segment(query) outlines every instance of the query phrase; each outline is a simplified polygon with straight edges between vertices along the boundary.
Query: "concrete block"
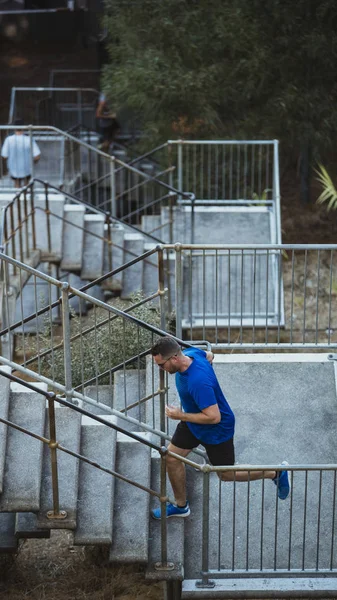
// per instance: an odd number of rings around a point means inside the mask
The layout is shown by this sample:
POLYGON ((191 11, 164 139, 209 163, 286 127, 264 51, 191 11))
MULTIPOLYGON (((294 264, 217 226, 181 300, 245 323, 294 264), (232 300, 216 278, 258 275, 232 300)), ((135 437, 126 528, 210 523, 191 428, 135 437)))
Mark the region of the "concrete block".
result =
MULTIPOLYGON (((30 316, 59 299, 59 288, 38 277, 31 276, 21 291, 20 296, 16 299, 15 318, 16 323, 30 316)), ((52 322, 59 322, 59 312, 57 306, 40 316, 20 325, 15 329, 15 333, 20 334, 33 334, 37 335, 42 333, 47 325, 49 327, 51 316, 52 322)), ((56 270, 54 265, 49 265, 46 263, 40 263, 38 270, 53 277, 56 277, 56 270)))
MULTIPOLYGON (((74 535, 74 543, 78 545, 94 544, 99 545, 110 545, 112 541, 113 513, 113 503, 115 484, 115 477, 93 466, 81 461, 79 472, 79 486, 77 512, 77 526, 74 535)), ((115 470, 116 442, 116 431, 108 427, 92 421, 92 424, 82 425, 81 438, 81 454, 98 464, 112 470, 115 470)))
MULTIPOLYGON (((124 238, 125 232, 124 228, 116 224, 115 226, 111 226, 111 246, 107 243, 104 244, 104 253, 103 272, 106 273, 119 267, 124 263, 124 252, 124 238)), ((102 284, 103 289, 108 289, 114 291, 120 291, 122 287, 122 273, 118 273, 112 278, 106 279, 102 284)), ((107 236, 107 226, 105 226, 105 236, 107 236)))
MULTIPOLYGON (((4 419, 8 420, 9 403, 10 385, 10 380, 5 377, 0 375, 0 395, 1 399, 0 406, 0 417, 4 419)), ((0 423, 0 495, 3 490, 3 483, 5 464, 5 459, 7 442, 8 428, 4 423, 0 423)), ((11 373, 11 367, 1 366, 0 374, 2 370, 7 373, 11 373)))
MULTIPOLYGON (((92 385, 84 388, 84 394, 95 401, 113 408, 113 397, 114 389, 113 385, 92 385)), ((92 414, 101 415, 103 414, 106 415, 101 409, 85 402, 83 402, 83 408, 92 414)))
POLYGON ((66 204, 64 207, 64 218, 62 248, 62 252, 61 269, 67 271, 80 271, 82 267, 83 241, 84 239, 84 224, 85 206, 74 204, 66 204))
POLYGON ((17 549, 18 545, 18 541, 15 535, 15 514, 7 513, 0 513, 0 554, 5 553, 15 553, 17 549))
POLYGON ((19 512, 21 513, 16 513, 15 524, 15 535, 18 540, 22 538, 27 539, 33 538, 34 539, 50 539, 50 529, 42 529, 38 527, 36 514, 30 513, 23 513, 19 512))
MULTIPOLYGON (((3 482, 3 491, 0 497, 0 512, 36 512, 39 508, 40 498, 43 446, 42 442, 11 427, 8 432, 4 477, 3 482)), ((9 420, 33 433, 42 436, 44 432, 45 406, 45 400, 44 396, 28 390, 22 384, 12 383, 10 391, 9 420)), ((42 383, 35 383, 36 386, 43 390, 47 390, 47 385, 42 383)))
MULTIPOLYGON (((59 487, 59 500, 60 510, 64 510, 68 513, 66 519, 62 520, 50 520, 47 516, 47 512, 53 510, 52 482, 50 450, 45 446, 43 458, 40 509, 38 513, 38 526, 44 528, 49 528, 53 529, 60 528, 76 529, 76 523, 78 483, 79 463, 79 459, 59 450, 57 454, 59 487)), ((81 421, 81 416, 70 408, 60 407, 55 407, 57 439, 62 446, 79 453, 80 449, 81 421)), ((49 436, 49 426, 46 419, 46 437, 49 436)))
POLYGON ((82 279, 93 280, 99 277, 103 274, 104 227, 104 223, 105 219, 103 215, 93 214, 86 214, 84 220, 84 225, 85 229, 84 236, 84 241, 81 276, 82 279))
MULTIPOLYGON (((145 397, 145 370, 127 370, 125 371, 119 371, 114 374, 114 404, 113 408, 117 410, 123 410, 126 415, 143 422, 145 421, 146 410, 145 403, 139 404, 128 410, 127 406, 137 403, 143 398, 145 397)), ((127 421, 119 419, 119 425, 128 431, 139 431, 138 427, 131 423, 127 423, 127 421)))
MULTIPOLYGON (((131 266, 124 271, 123 272, 123 283, 121 296, 126 299, 130 297, 132 294, 142 290, 143 286, 143 260, 131 266)), ((127 262, 141 255, 144 249, 144 239, 140 234, 128 233, 124 237, 124 261, 127 262)))
MULTIPOLYGON (((121 480, 116 479, 116 487, 114 509, 114 523, 112 544, 109 558, 112 563, 140 563, 145 564, 148 560, 149 514, 150 495, 146 492, 121 480)), ((117 439, 117 461, 116 470, 136 483, 150 487, 151 464, 151 452, 150 448, 125 436, 118 434, 117 439)), ((149 438, 149 434, 143 434, 145 438, 149 438)))

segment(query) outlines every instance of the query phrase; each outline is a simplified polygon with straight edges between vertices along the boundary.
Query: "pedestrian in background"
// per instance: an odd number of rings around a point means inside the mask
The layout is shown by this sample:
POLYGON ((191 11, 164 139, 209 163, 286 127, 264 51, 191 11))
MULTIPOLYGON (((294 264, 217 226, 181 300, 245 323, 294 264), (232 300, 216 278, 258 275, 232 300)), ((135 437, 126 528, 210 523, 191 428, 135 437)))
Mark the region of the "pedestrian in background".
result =
POLYGON ((16 119, 13 125, 17 126, 13 135, 9 135, 4 142, 1 151, 1 156, 7 161, 7 168, 12 179, 13 179, 15 188, 19 188, 25 185, 27 185, 31 177, 33 169, 33 164, 39 161, 41 155, 39 147, 35 141, 25 134, 21 128, 24 124, 22 119, 16 119))

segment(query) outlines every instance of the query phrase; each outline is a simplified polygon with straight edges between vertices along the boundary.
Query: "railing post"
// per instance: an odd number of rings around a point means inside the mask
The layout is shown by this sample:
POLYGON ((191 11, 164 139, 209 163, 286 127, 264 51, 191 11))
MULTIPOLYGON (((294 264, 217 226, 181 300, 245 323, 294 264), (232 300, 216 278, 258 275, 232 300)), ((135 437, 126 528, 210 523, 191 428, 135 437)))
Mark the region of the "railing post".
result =
POLYGON ((31 169, 30 167, 31 178, 34 178, 35 174, 35 167, 33 149, 33 132, 32 125, 30 125, 29 128, 30 148, 30 155, 31 169))
POLYGON ((177 141, 178 149, 178 189, 181 193, 183 190, 183 149, 182 140, 177 141))
POLYGON ((194 244, 195 232, 195 197, 193 197, 191 201, 191 244, 194 244))
POLYGON ((166 311, 165 288, 165 279, 164 260, 163 251, 162 247, 158 247, 158 252, 157 250, 158 258, 158 288, 160 304, 160 326, 163 331, 166 331, 166 311))
POLYGON ((167 448, 162 446, 160 453, 161 460, 160 467, 160 490, 161 498, 160 496, 161 506, 161 562, 155 563, 155 570, 160 571, 169 571, 174 570, 174 563, 167 561, 167 528, 166 505, 167 500, 166 491, 166 466, 167 448))
POLYGON ((68 516, 65 510, 60 511, 59 500, 58 471, 57 454, 58 443, 56 439, 56 431, 55 408, 54 402, 56 397, 56 393, 50 392, 48 398, 48 408, 49 430, 49 445, 51 457, 52 490, 53 496, 53 510, 49 510, 47 513, 47 519, 64 519, 68 516))
POLYGON ((175 262, 176 267, 175 274, 175 298, 176 320, 176 335, 180 340, 182 337, 182 304, 183 294, 182 287, 183 283, 182 270, 182 252, 180 244, 175 244, 176 261, 175 262))
POLYGON ((17 200, 17 214, 18 222, 17 224, 19 232, 19 243, 20 261, 23 262, 24 260, 23 247, 22 226, 21 204, 21 194, 19 194, 17 200))
POLYGON ((215 582, 209 579, 208 575, 209 565, 209 479, 210 477, 209 466, 205 466, 203 470, 203 502, 202 513, 203 511, 202 520, 202 561, 201 580, 196 582, 196 587, 201 588, 212 588, 215 586, 215 582))
POLYGON ((48 190, 48 183, 44 183, 45 189, 45 204, 46 208, 45 211, 47 219, 47 235, 48 251, 49 255, 50 255, 52 251, 51 238, 50 215, 49 203, 48 190))
POLYGON ((37 249, 36 248, 36 234, 35 219, 35 215, 34 196, 34 185, 31 185, 30 191, 31 193, 31 201, 30 199, 31 207, 32 227, 32 232, 33 250, 37 249))
POLYGON ((72 397, 72 383, 71 360, 71 346, 70 317, 69 294, 69 288, 70 286, 68 282, 64 282, 62 285, 62 325, 63 333, 64 355, 64 373, 65 379, 66 397, 69 402, 73 402, 72 397))
POLYGON ((115 158, 111 156, 110 165, 110 199, 110 211, 112 216, 115 217, 117 216, 116 195, 116 190, 115 169, 115 158))

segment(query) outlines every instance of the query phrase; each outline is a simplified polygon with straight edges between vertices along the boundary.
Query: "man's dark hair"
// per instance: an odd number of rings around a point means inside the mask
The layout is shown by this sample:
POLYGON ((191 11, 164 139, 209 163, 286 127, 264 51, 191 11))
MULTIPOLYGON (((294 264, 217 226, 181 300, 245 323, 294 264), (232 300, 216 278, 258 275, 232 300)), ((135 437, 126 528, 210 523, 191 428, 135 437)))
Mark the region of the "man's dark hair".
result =
POLYGON ((23 126, 24 124, 24 120, 22 118, 19 118, 15 119, 13 124, 16 126, 23 126))
POLYGON ((151 350, 152 357, 160 354, 165 359, 176 354, 181 354, 181 347, 173 338, 169 337, 162 337, 154 344, 151 350))

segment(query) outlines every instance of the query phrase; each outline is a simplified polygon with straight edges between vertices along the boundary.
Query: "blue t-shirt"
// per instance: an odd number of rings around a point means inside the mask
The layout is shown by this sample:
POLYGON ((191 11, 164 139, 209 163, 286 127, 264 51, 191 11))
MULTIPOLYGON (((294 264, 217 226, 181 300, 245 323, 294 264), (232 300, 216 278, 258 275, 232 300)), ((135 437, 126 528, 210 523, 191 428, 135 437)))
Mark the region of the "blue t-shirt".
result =
POLYGON ((205 351, 195 348, 190 348, 183 351, 184 355, 191 357, 193 359, 191 364, 185 372, 176 372, 176 385, 181 401, 184 412, 189 413, 199 413, 204 409, 215 404, 218 404, 221 416, 221 421, 217 424, 199 424, 188 422, 186 423, 193 435, 203 443, 212 444, 217 444, 230 440, 234 435, 235 417, 221 389, 212 366, 207 359, 205 351))

